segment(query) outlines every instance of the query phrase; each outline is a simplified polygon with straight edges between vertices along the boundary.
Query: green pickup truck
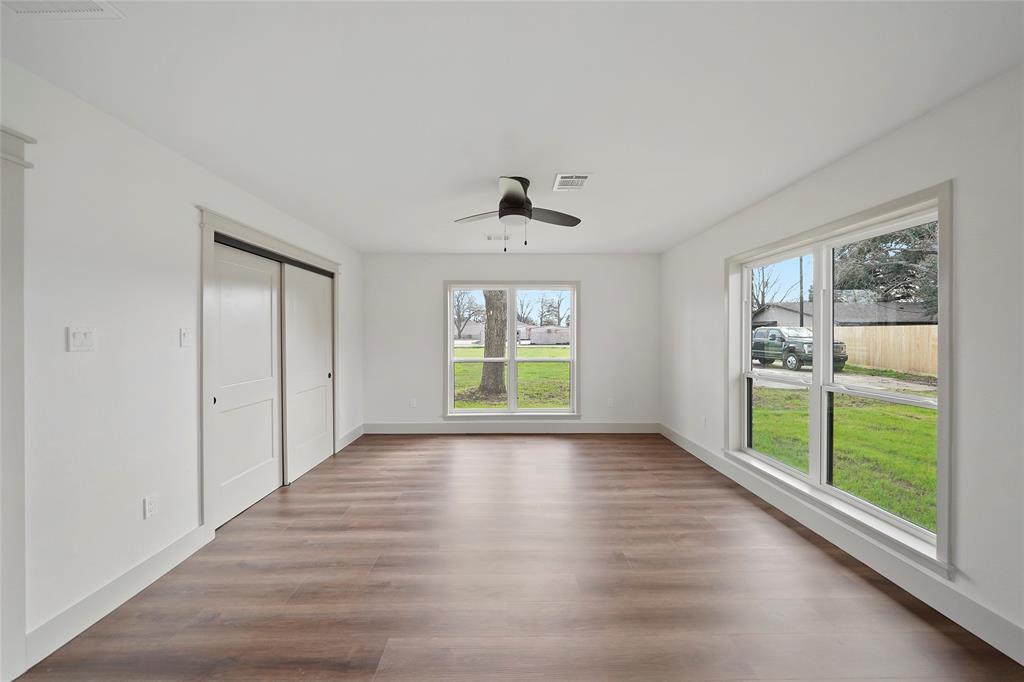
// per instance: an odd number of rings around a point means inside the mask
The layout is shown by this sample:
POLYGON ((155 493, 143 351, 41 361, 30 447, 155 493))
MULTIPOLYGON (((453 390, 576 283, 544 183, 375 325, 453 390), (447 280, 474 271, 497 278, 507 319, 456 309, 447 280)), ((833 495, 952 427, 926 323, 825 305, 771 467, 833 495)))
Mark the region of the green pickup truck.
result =
MULTIPOLYGON (((755 328, 752 337, 752 359, 767 367, 780 359, 786 368, 794 371, 799 370, 805 365, 813 365, 813 334, 810 329, 803 327, 772 327, 755 328)), ((848 358, 847 349, 844 343, 836 341, 833 345, 833 370, 837 372, 844 368, 848 358)))

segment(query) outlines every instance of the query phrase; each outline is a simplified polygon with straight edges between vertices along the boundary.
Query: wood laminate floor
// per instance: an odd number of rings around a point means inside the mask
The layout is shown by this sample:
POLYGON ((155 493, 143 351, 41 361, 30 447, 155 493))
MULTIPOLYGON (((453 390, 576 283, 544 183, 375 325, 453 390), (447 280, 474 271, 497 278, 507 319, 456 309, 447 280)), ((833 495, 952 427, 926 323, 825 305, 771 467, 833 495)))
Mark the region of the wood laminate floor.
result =
POLYGON ((213 542, 31 670, 25 679, 180 679, 482 680, 1024 680, 1024 668, 664 439, 653 435, 566 436, 365 436, 293 484, 275 492, 221 528, 213 542))

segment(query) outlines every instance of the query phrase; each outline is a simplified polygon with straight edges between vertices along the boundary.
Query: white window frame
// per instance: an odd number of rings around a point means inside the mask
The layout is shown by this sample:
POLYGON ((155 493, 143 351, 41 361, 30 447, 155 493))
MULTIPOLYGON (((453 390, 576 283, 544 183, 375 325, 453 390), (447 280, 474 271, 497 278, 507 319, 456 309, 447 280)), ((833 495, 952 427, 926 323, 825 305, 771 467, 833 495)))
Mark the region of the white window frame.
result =
POLYGON ((578 373, 579 283, 562 281, 445 281, 445 288, 445 402, 444 418, 503 417, 538 417, 575 418, 580 416, 578 392, 578 373), (502 290, 506 292, 508 311, 508 330, 504 358, 456 358, 453 351, 454 347, 452 316, 452 294, 454 290, 502 290), (570 306, 569 332, 570 336, 569 358, 517 358, 518 346, 516 342, 516 315, 517 293, 521 291, 564 291, 569 294, 570 306), (507 364, 507 406, 503 408, 455 408, 454 368, 456 364, 489 362, 507 364), (520 363, 534 363, 538 362, 568 364, 570 375, 570 399, 568 408, 519 408, 517 387, 518 367, 520 363))
POLYGON ((952 380, 950 332, 952 325, 952 180, 772 244, 727 259, 725 277, 728 294, 725 454, 765 477, 788 486, 792 491, 922 565, 941 574, 950 575, 950 487, 952 380), (938 400, 860 388, 835 382, 832 360, 834 328, 832 322, 832 253, 835 248, 848 243, 932 221, 938 220, 939 263, 938 348, 938 400), (937 446, 936 533, 929 531, 827 483, 829 414, 826 408, 831 394, 840 393, 937 410, 937 446), (754 368, 750 350, 752 328, 750 312, 751 268, 784 260, 803 254, 813 256, 813 299, 811 307, 815 357, 810 378, 766 376, 754 368), (809 388, 809 469, 806 474, 748 447, 749 411, 747 385, 754 377, 809 388))

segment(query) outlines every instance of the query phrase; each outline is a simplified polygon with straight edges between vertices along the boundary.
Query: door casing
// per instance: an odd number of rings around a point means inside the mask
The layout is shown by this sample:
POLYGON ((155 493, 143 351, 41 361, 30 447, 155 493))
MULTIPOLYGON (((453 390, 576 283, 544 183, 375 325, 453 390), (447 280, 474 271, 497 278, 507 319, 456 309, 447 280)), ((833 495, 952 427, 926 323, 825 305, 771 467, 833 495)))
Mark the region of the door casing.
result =
MULTIPOLYGON (((207 349, 207 337, 202 331, 210 325, 216 312, 212 303, 203 293, 206 282, 212 281, 215 276, 215 248, 217 234, 227 238, 225 242, 232 240, 255 247, 253 253, 332 275, 332 365, 337 365, 337 327, 339 317, 337 313, 338 290, 340 279, 335 273, 342 272, 339 264, 295 246, 203 206, 196 206, 200 214, 199 226, 201 230, 201 280, 199 290, 202 312, 202 321, 200 331, 200 383, 198 412, 200 420, 198 516, 200 525, 206 525, 214 491, 206 483, 207 466, 205 457, 206 445, 210 441, 208 408, 212 406, 212 385, 206 378, 212 375, 211 363, 214 355, 207 349)), ((332 381, 334 407, 332 411, 333 450, 337 449, 337 381, 332 381)), ((282 440, 283 466, 287 468, 287 448, 282 440)))

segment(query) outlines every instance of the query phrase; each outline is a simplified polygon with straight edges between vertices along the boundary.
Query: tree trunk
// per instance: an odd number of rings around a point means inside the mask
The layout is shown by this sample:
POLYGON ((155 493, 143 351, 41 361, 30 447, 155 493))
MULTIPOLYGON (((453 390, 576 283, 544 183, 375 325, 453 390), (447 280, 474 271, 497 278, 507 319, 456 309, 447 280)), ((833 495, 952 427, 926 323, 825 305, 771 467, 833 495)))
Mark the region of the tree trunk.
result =
MULTIPOLYGON (((507 301, 503 290, 484 290, 485 307, 484 354, 485 358, 505 357, 507 346, 507 301)), ((506 394, 505 382, 504 363, 485 363, 483 365, 480 392, 494 394, 506 394)))

